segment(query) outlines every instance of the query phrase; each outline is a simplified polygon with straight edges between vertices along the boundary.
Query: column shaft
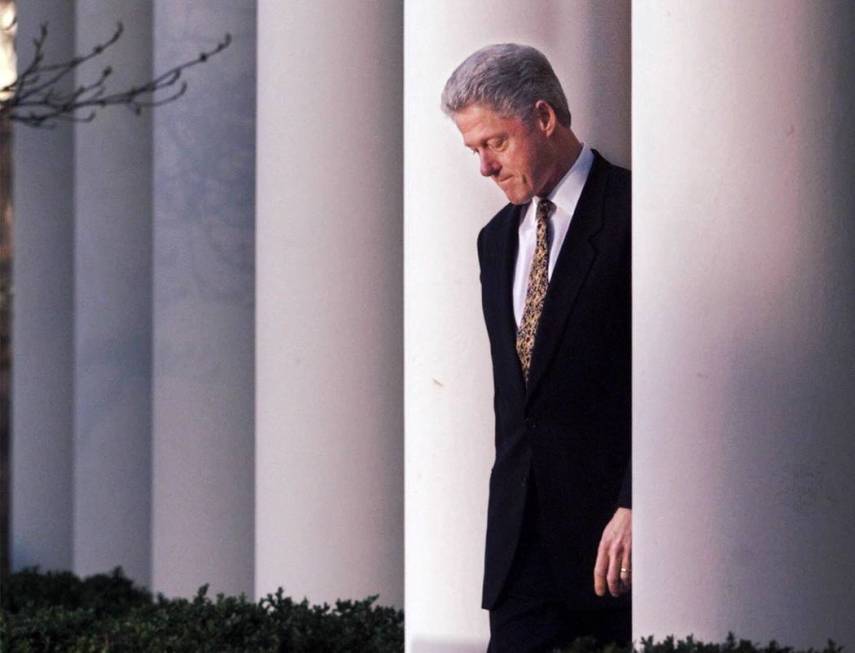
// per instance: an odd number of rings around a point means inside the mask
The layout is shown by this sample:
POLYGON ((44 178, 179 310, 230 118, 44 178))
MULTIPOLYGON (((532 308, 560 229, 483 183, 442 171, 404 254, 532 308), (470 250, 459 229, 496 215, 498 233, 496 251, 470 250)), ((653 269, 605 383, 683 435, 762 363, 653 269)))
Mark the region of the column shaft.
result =
MULTIPOLYGON (((67 124, 48 131, 18 125, 14 126, 13 157, 14 248, 13 277, 11 449, 11 561, 12 569, 39 564, 43 569, 68 569, 72 566, 73 500, 73 419, 74 185, 74 129, 67 124)), ((17 47, 19 70, 30 62, 33 52, 32 39, 38 35, 41 22, 48 23, 47 55, 53 60, 66 60, 74 55, 74 7, 72 3, 17 3, 18 26, 17 47)), ((72 88, 73 79, 66 80, 66 89, 72 88)))
POLYGON ((721 640, 731 630, 741 637, 821 648, 829 636, 848 647, 855 639, 851 608, 855 600, 850 544, 855 538, 855 442, 851 430, 855 389, 855 233, 852 222, 855 194, 851 180, 851 155, 855 149, 852 30, 855 8, 850 3, 750 2, 636 4, 633 17, 634 251, 635 636, 674 634, 721 640))
POLYGON ((206 582, 213 592, 253 594, 254 420, 254 203, 256 3, 178 3, 162 0, 154 3, 154 65, 159 73, 212 48, 229 31, 233 41, 226 50, 186 73, 190 89, 177 101, 158 108, 153 115, 153 233, 152 506, 153 588, 169 595, 191 595, 206 582))
POLYGON ((380 593, 380 603, 401 605, 403 598, 402 260, 401 164, 402 160, 402 12, 400 4, 327 1, 308 3, 259 2, 258 68, 256 418, 256 590, 260 595, 282 585, 289 594, 321 602, 380 593))
MULTIPOLYGON (((121 107, 100 111, 94 121, 75 125, 74 196, 75 231, 74 308, 75 348, 74 371, 74 570, 81 575, 102 572, 121 564, 128 575, 146 586, 150 581, 151 437, 151 113, 137 115, 121 107)), ((110 37, 121 19, 125 27, 122 37, 110 48, 111 84, 120 88, 147 81, 151 75, 151 6, 131 1, 80 0, 76 4, 76 50, 87 52, 110 37)), ((77 85, 96 79, 107 60, 98 59, 98 64, 76 69, 77 85)))

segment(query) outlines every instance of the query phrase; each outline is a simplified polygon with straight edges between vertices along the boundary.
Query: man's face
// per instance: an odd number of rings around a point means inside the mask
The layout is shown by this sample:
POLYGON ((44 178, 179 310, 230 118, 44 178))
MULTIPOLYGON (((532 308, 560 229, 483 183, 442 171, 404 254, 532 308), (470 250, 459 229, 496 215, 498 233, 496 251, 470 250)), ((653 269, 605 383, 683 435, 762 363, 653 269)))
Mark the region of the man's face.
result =
POLYGON ((479 157, 481 175, 493 178, 512 204, 523 204, 531 200, 546 184, 550 176, 551 166, 550 148, 541 124, 537 121, 530 127, 517 117, 504 117, 483 105, 473 104, 454 114, 453 118, 463 137, 463 143, 479 157))

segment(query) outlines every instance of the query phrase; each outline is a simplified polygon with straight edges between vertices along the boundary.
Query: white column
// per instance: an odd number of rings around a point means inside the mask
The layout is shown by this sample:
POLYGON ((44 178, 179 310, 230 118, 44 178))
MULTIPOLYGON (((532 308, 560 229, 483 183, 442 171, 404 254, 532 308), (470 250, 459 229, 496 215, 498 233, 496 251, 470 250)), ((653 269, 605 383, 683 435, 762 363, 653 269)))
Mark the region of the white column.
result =
POLYGON ((689 635, 720 642, 731 629, 740 637, 801 647, 822 647, 829 637, 849 648, 855 643, 855 568, 851 561, 855 527, 855 439, 853 435, 855 384, 855 245, 852 155, 855 150, 852 26, 855 22, 855 4, 766 1, 746 3, 636 3, 633 18, 634 304, 635 636, 689 635))
MULTIPOLYGON (((11 563, 13 569, 39 564, 42 569, 68 569, 72 566, 73 474, 73 408, 74 194, 73 185, 74 129, 69 125, 61 125, 51 131, 18 125, 14 127, 13 157, 14 247, 13 278, 11 448, 11 563)), ((48 22, 49 32, 46 54, 53 60, 65 60, 74 54, 74 7, 72 3, 19 2, 17 44, 19 69, 30 63, 33 52, 32 39, 38 35, 41 22, 48 22)), ((67 79, 68 89, 72 88, 73 79, 67 79)))
POLYGON ((261 595, 282 585, 290 595, 323 602, 380 593, 380 603, 398 605, 403 602, 402 233, 401 171, 402 157, 402 11, 399 3, 326 0, 308 3, 285 3, 271 0, 259 2, 258 32, 256 360, 256 592, 261 595))
MULTIPOLYGON (((75 126, 75 167, 65 173, 74 177, 75 236, 74 317, 75 358, 74 363, 74 571, 80 574, 104 572, 119 564, 132 579, 147 585, 150 577, 151 419, 151 114, 135 115, 124 107, 101 110, 94 121, 75 126)), ((86 52, 111 36, 119 19, 126 25, 121 39, 97 63, 77 69, 77 85, 96 79, 109 59, 114 70, 109 85, 121 88, 146 80, 151 76, 151 8, 146 3, 79 0, 76 4, 76 50, 86 52)))
POLYGON ((205 63, 184 72, 190 88, 179 100, 156 109, 153 118, 152 499, 152 588, 168 595, 191 595, 206 582, 212 592, 253 594, 254 492, 254 289, 255 3, 189 3, 160 0, 154 3, 153 40, 155 70, 159 73, 214 47, 227 31, 233 36, 231 46, 205 63))
POLYGON ((455 125, 440 112, 440 95, 447 77, 465 57, 486 44, 511 41, 534 45, 548 56, 567 94, 576 134, 611 160, 624 166, 629 164, 629 3, 565 2, 502 2, 446 0, 405 4, 405 212, 406 453, 407 651, 483 651, 488 635, 488 613, 480 610, 489 469, 494 457, 492 386, 489 348, 482 317, 476 248, 476 233, 507 201, 496 186, 479 175, 477 163, 463 146, 455 125))

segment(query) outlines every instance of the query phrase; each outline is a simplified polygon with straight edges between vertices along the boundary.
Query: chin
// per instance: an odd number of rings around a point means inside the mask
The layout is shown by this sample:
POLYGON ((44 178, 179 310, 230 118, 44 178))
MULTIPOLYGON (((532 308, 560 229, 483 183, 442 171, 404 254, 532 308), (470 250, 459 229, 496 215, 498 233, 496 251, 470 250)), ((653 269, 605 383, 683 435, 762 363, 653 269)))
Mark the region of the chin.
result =
POLYGON ((526 204, 531 201, 533 196, 530 194, 516 194, 506 193, 506 196, 510 203, 517 205, 522 205, 526 204))
POLYGON ((514 184, 507 187, 501 184, 498 184, 501 189, 510 203, 517 205, 522 205, 527 203, 532 200, 533 194, 530 188, 523 186, 518 188, 519 184, 514 184))

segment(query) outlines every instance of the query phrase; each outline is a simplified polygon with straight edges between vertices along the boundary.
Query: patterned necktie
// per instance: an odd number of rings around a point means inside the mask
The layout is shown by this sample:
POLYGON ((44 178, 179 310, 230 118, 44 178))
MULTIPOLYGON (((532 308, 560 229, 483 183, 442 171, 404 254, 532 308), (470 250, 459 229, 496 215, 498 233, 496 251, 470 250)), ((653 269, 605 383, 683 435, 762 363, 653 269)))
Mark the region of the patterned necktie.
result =
POLYGON ((548 284, 549 250, 547 240, 547 232, 548 218, 555 205, 549 199, 539 199, 536 216, 537 221, 536 230, 536 246, 530 270, 524 310, 520 325, 517 332, 516 347, 525 379, 527 383, 533 348, 539 319, 542 312, 548 284))

